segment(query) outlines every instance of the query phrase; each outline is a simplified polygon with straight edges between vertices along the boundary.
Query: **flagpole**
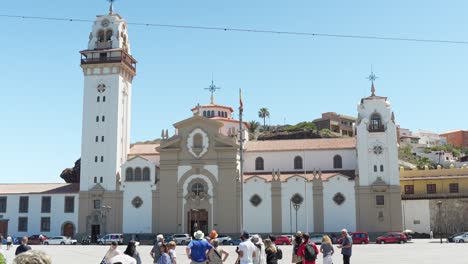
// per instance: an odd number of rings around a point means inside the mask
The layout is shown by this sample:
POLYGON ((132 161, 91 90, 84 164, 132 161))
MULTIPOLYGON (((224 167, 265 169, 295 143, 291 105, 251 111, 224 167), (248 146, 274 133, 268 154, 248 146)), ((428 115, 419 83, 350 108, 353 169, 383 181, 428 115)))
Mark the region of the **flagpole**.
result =
POLYGON ((244 141, 243 130, 243 108, 242 95, 242 91, 243 90, 239 89, 239 98, 240 102, 239 111, 239 147, 240 169, 240 232, 242 233, 244 230, 244 215, 243 194, 244 190, 243 189, 244 185, 243 166, 244 161, 243 158, 243 145, 244 141))

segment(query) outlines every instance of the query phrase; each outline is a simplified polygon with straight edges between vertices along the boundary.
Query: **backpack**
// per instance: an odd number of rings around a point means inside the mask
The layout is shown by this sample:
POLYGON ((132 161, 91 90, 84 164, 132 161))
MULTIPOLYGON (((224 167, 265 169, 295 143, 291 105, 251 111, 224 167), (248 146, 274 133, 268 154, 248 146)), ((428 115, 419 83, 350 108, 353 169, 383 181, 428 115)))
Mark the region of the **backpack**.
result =
POLYGON ((283 254, 281 249, 277 247, 276 248, 277 252, 276 253, 276 257, 279 261, 280 260, 283 258, 283 254))
POLYGON ((305 247, 304 253, 304 257, 306 261, 315 261, 317 256, 315 249, 311 243, 307 243, 305 247))

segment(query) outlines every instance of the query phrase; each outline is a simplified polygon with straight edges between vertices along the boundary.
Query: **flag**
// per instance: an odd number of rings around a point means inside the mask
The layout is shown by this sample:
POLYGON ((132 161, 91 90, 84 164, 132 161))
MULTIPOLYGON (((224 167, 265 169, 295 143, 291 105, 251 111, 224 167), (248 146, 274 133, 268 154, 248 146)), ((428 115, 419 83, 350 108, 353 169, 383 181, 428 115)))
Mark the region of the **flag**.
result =
POLYGON ((239 110, 242 111, 243 111, 243 106, 242 95, 242 91, 240 87, 239 92, 240 105, 239 110))

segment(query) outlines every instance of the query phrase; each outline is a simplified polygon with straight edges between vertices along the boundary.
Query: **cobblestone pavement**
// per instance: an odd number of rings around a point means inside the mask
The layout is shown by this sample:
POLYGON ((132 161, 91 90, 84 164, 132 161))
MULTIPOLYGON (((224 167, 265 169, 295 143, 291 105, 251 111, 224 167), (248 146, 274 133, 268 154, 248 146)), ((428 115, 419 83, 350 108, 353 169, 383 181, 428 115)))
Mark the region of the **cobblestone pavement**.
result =
MULTIPOLYGON (((468 263, 468 244, 440 244, 435 240, 416 240, 415 242, 404 244, 392 244, 378 245, 374 244, 353 246, 353 255, 351 259, 351 263, 357 263, 361 264, 366 263, 392 264, 411 263, 429 264, 438 263, 464 264, 468 263)), ((77 246, 32 246, 34 249, 43 250, 51 256, 54 264, 98 264, 109 247, 96 245, 88 246, 75 245, 77 246)), ((152 247, 150 246, 140 246, 137 248, 142 257, 143 263, 148 264, 153 263, 149 253, 152 247)), ((281 246, 284 257, 279 263, 291 263, 292 246, 281 246)), ((176 250, 178 255, 178 264, 190 263, 185 254, 185 246, 178 246, 176 250)), ((220 247, 226 250, 230 255, 226 263, 230 264, 234 263, 236 257, 235 246, 226 246, 220 247)), ((11 263, 14 257, 14 251, 16 247, 9 251, 5 251, 6 247, 4 245, 0 251, 7 257, 7 263, 11 263)), ((333 257, 334 264, 342 264, 341 256, 335 246, 336 253, 333 257)), ((118 246, 121 251, 125 251, 125 246, 118 246)), ((320 254, 318 264, 323 263, 320 254)))

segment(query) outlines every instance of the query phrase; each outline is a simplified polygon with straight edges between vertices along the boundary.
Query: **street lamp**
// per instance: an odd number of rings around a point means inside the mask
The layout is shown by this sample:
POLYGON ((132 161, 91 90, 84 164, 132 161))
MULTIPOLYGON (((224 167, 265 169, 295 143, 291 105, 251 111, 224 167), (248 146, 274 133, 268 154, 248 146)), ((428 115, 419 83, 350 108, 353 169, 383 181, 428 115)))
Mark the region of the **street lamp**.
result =
POLYGON ((293 206, 295 210, 296 216, 296 234, 298 230, 297 225, 298 227, 298 221, 297 214, 300 207, 300 204, 296 203, 294 203, 293 206))
POLYGON ((297 232, 297 228, 298 224, 297 223, 298 221, 297 214, 300 207, 300 205, 304 200, 302 196, 300 194, 296 193, 291 199, 291 201, 296 212, 296 234, 297 232))
POLYGON ((442 226, 441 209, 442 201, 439 200, 437 203, 438 209, 438 218, 439 226, 440 240, 441 245, 442 243, 442 226))

